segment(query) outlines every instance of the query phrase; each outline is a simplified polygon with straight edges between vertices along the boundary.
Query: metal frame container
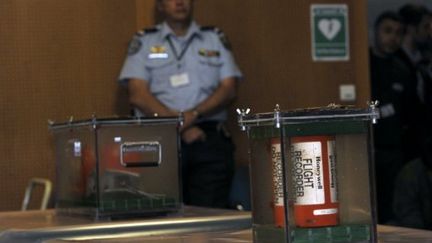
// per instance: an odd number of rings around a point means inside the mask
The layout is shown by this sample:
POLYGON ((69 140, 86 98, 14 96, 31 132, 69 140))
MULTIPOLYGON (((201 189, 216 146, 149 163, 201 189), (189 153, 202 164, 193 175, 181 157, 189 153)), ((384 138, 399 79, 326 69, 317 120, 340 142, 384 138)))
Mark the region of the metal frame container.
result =
POLYGON ((55 144, 57 170, 56 187, 56 212, 62 214, 85 215, 97 218, 135 217, 139 215, 157 215, 177 212, 182 209, 180 150, 180 142, 178 130, 183 120, 181 116, 162 118, 157 117, 147 118, 135 118, 93 119, 60 123, 51 123, 49 127, 54 136, 55 144))
POLYGON ((249 143, 249 157, 251 169, 251 180, 253 235, 254 243, 283 242, 377 242, 376 223, 374 165, 372 153, 372 124, 379 118, 375 102, 367 109, 358 109, 331 104, 327 107, 281 111, 278 106, 271 113, 248 114, 249 110, 236 110, 239 114, 238 122, 243 131, 247 132, 249 143), (312 154, 310 167, 305 162, 308 153, 307 149, 313 147, 312 154), (314 200, 304 197, 307 192, 314 200), (314 188, 313 194, 309 193, 310 188, 314 188))

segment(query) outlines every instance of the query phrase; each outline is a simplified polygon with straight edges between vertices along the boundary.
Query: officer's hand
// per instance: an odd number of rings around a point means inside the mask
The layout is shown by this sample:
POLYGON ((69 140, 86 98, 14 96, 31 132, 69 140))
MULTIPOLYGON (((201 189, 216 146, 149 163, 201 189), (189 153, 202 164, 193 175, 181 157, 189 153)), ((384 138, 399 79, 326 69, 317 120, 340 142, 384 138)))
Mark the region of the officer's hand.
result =
POLYGON ((206 137, 206 135, 204 131, 195 125, 184 130, 181 135, 182 137, 182 139, 185 143, 190 144, 197 141, 205 141, 206 137))
POLYGON ((183 125, 180 129, 181 132, 184 131, 193 125, 197 118, 195 114, 191 111, 187 111, 183 113, 184 119, 183 125))

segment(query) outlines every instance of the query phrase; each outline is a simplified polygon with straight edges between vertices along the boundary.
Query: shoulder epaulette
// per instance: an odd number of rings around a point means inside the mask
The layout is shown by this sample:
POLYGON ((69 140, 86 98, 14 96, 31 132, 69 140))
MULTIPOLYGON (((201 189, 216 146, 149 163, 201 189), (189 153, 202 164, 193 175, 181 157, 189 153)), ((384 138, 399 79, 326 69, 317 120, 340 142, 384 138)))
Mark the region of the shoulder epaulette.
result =
POLYGON ((227 38, 223 32, 223 31, 218 28, 214 26, 204 26, 199 29, 202 31, 211 31, 215 32, 218 36, 220 40, 226 49, 231 50, 231 46, 227 38))
POLYGON ((150 27, 152 28, 145 28, 144 31, 146 34, 158 32, 156 31, 159 31, 159 28, 155 27, 150 27))
POLYGON ((137 32, 136 33, 137 36, 145 36, 143 35, 154 33, 159 31, 159 28, 155 27, 151 27, 149 28, 145 28, 137 32))

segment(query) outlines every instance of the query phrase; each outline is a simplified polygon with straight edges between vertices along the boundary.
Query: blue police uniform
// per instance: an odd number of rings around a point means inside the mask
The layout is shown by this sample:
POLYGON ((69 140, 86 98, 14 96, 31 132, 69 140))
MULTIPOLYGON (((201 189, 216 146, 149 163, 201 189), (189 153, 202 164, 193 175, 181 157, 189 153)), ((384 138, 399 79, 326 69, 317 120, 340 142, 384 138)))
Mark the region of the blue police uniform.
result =
MULTIPOLYGON (((121 84, 132 78, 146 80, 153 95, 166 106, 171 109, 179 111, 191 110, 211 95, 216 90, 223 79, 233 77, 240 79, 242 75, 225 41, 222 33, 215 28, 198 26, 195 22, 192 22, 185 36, 176 36, 167 24, 163 23, 154 28, 135 34, 129 46, 128 55, 126 59, 119 78, 121 84)), ((182 152, 183 198, 186 204, 213 207, 227 207, 229 191, 234 166, 233 157, 234 146, 219 122, 225 121, 227 117, 226 110, 217 113, 199 119, 197 124, 206 134, 206 140, 195 142, 191 144, 182 143, 182 152)))
MULTIPOLYGON (((215 28, 199 27, 196 23, 192 22, 187 34, 181 37, 177 37, 166 23, 157 26, 153 29, 135 35, 129 47, 128 55, 120 75, 120 82, 132 78, 142 79, 148 81, 151 93, 167 107, 179 111, 184 111, 192 109, 197 105, 210 96, 224 78, 233 77, 241 77, 241 73, 235 62, 231 53, 221 40, 221 33, 215 28)), ((222 121, 226 120, 226 110, 205 119, 222 121)))

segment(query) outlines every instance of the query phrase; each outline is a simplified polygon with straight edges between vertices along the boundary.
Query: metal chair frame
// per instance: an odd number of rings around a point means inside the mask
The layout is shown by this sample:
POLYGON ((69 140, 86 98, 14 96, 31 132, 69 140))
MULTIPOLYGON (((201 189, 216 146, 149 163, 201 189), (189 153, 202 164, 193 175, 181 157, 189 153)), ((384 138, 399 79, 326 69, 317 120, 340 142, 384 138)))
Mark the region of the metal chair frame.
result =
POLYGON ((31 199, 32 193, 35 186, 39 185, 44 187, 44 192, 42 197, 40 210, 45 210, 47 207, 50 197, 52 189, 52 184, 50 180, 42 178, 31 178, 25 192, 24 200, 23 201, 21 210, 24 211, 28 209, 29 203, 31 199))

